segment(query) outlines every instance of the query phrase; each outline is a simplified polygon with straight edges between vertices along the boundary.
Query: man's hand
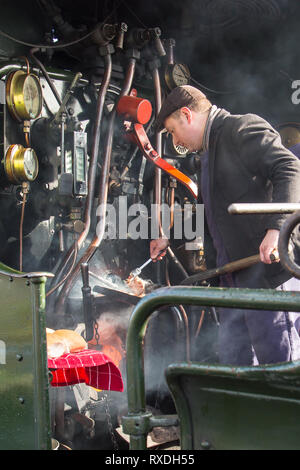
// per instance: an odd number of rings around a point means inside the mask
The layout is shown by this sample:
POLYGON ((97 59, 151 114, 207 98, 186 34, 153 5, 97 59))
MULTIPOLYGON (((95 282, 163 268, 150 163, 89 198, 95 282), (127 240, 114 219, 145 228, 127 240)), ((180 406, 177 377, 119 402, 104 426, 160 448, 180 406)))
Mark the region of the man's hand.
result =
POLYGON ((164 238, 158 238, 160 239, 151 240, 150 245, 150 255, 153 261, 154 262, 155 262, 162 259, 166 254, 167 246, 168 248, 169 243, 168 239, 164 238), (159 252, 163 251, 162 252, 162 253, 159 252))
POLYGON ((279 262, 278 249, 279 230, 273 229, 269 229, 266 234, 261 244, 259 249, 260 253, 260 257, 261 261, 267 264, 271 264, 272 262, 269 256, 273 253, 276 257, 276 262, 279 262))

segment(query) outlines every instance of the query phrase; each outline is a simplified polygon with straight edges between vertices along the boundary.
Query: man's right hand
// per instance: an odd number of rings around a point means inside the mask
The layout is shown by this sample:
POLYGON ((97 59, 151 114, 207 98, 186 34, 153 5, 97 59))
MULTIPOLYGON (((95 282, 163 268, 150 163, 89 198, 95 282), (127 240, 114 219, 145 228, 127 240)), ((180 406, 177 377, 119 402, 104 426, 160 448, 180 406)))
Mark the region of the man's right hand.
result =
POLYGON ((151 240, 150 245, 150 255, 153 261, 154 262, 155 262, 162 259, 166 254, 167 248, 169 244, 169 242, 167 238, 158 238, 160 239, 151 240))

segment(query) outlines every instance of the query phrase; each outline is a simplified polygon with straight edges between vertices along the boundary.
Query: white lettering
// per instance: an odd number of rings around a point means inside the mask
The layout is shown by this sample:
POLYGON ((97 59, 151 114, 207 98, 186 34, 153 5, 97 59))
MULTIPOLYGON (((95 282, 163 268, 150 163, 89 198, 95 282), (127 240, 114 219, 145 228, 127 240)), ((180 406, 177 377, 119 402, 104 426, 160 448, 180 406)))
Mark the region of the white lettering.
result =
MULTIPOLYGON (((174 204, 173 211, 173 220, 171 223, 171 208, 166 204, 157 205, 152 203, 149 210, 146 205, 140 203, 134 204, 128 207, 127 200, 127 196, 120 196, 118 202, 118 212, 113 204, 100 204, 97 208, 96 213, 98 220, 96 229, 98 237, 112 240, 117 238, 122 239, 126 239, 129 237, 134 240, 141 239, 146 240, 159 238, 160 234, 160 222, 164 235, 170 239, 170 230, 172 226, 174 239, 191 241, 199 238, 204 240, 204 208, 203 204, 186 204, 182 207, 177 203, 174 204), (151 220, 151 227, 149 227, 149 220, 151 220), (128 218, 130 221, 128 225, 128 218)), ((188 245, 186 249, 193 249, 192 245, 188 245)))
POLYGON ((6 364, 6 345, 4 341, 2 340, 0 340, 0 364, 6 364))
POLYGON ((135 216, 139 213, 139 216, 129 223, 128 229, 128 233, 132 240, 140 239, 148 239, 148 214, 147 207, 142 204, 133 204, 129 209, 128 216, 135 216), (139 228, 139 231, 136 229, 139 228))
POLYGON ((134 469, 137 465, 139 460, 139 457, 125 457, 115 456, 113 453, 112 457, 106 457, 105 462, 106 465, 123 465, 132 466, 134 469))
POLYGON ((300 80, 294 80, 292 83, 291 87, 294 89, 296 88, 296 91, 293 92, 291 96, 291 100, 293 104, 299 104, 300 102, 300 96, 299 98, 300 90, 300 80))

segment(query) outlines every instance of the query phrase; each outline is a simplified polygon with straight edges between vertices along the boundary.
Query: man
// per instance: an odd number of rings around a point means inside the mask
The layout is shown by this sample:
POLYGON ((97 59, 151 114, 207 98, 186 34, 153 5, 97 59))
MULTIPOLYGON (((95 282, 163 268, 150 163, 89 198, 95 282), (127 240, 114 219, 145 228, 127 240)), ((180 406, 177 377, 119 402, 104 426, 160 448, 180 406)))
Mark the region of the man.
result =
MULTIPOLYGON (((300 198, 300 164, 297 158, 283 146, 279 135, 268 122, 253 114, 241 115, 232 115, 225 110, 213 105, 201 91, 191 86, 182 86, 174 89, 165 100, 155 123, 156 127, 159 131, 165 128, 172 136, 174 144, 187 147, 190 152, 199 152, 201 159, 201 170, 198 175, 199 192, 201 197, 198 202, 203 202, 208 230, 205 235, 204 250, 208 269, 260 252, 261 262, 254 266, 220 278, 220 286, 225 287, 272 288, 288 290, 291 276, 280 264, 271 262, 270 255, 277 252, 279 231, 287 216, 282 214, 261 215, 253 214, 230 216, 227 209, 230 204, 236 202, 298 202, 300 198)), ((293 314, 289 312, 258 311, 220 308, 218 312, 220 325, 219 330, 219 362, 237 365, 248 365, 281 362, 300 359, 300 339, 293 322, 293 314)), ((150 249, 151 258, 155 259, 160 250, 166 247, 167 239, 151 240, 150 249)), ((300 245, 296 238, 293 253, 296 260, 300 245)))

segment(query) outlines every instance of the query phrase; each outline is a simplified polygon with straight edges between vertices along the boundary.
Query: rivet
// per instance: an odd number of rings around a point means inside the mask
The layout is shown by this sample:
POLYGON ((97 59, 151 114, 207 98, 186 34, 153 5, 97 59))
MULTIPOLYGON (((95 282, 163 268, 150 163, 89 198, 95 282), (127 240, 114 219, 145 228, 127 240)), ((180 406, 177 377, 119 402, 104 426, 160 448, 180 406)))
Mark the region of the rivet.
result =
POLYGON ((22 361, 23 359, 23 355, 21 354, 16 354, 16 358, 18 361, 22 361))
POLYGON ((211 445, 209 442, 204 440, 204 441, 201 442, 200 445, 203 450, 207 450, 210 449, 211 445))
POLYGON ((23 397, 19 397, 19 400, 20 404, 24 404, 25 400, 23 397))

